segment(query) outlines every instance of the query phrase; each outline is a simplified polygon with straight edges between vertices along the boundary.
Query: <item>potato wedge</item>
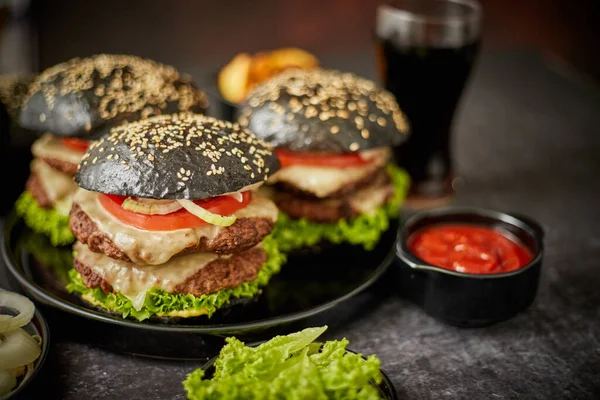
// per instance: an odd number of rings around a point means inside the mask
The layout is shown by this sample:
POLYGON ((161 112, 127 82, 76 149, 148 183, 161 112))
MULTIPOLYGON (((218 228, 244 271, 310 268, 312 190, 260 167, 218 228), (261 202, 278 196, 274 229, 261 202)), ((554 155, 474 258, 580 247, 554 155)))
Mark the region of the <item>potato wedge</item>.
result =
POLYGON ((252 56, 246 53, 237 54, 219 73, 218 78, 218 86, 221 94, 225 100, 235 103, 240 103, 244 101, 247 92, 250 67, 252 60, 252 56))
POLYGON ((219 73, 218 84, 221 94, 225 100, 235 103, 242 103, 245 99, 249 91, 255 86, 263 82, 289 68, 298 68, 307 69, 317 67, 319 63, 316 57, 307 51, 298 48, 289 47, 266 52, 259 52, 252 55, 245 53, 241 53, 235 56, 230 63, 225 66, 219 73))
POLYGON ((313 68, 319 65, 317 58, 307 51, 297 48, 281 48, 283 49, 278 49, 271 52, 271 62, 274 69, 282 69, 290 67, 297 67, 306 69, 313 68))

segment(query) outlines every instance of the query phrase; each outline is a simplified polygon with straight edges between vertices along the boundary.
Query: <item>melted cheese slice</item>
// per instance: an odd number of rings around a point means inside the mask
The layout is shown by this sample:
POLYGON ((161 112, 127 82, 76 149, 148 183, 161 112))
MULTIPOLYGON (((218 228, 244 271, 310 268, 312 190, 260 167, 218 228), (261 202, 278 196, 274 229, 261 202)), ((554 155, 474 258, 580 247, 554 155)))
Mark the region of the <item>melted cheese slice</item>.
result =
POLYGON ((393 193, 393 187, 389 184, 384 186, 371 187, 366 187, 351 195, 348 199, 352 209, 360 213, 369 215, 374 213, 377 209, 385 204, 391 193, 393 193))
POLYGON ((60 139, 48 133, 46 133, 33 143, 31 149, 32 153, 35 157, 56 159, 74 164, 79 164, 85 152, 79 152, 64 145, 60 139))
POLYGON ((43 161, 38 159, 34 159, 31 164, 31 171, 36 174, 45 192, 57 211, 64 215, 68 215, 71 207, 72 198, 78 187, 71 176, 65 174, 51 167, 43 161))
MULTIPOLYGON (((151 231, 141 230, 123 223, 104 210, 98 200, 98 193, 84 190, 80 188, 75 195, 74 200, 92 220, 102 232, 106 233, 113 243, 135 263, 140 264, 158 265, 163 264, 187 247, 196 246, 203 237, 210 240, 217 236, 223 227, 207 224, 198 227, 168 231, 151 231)), ((255 195, 251 202, 244 208, 234 214, 239 218, 249 218, 264 217, 273 221, 277 220, 278 210, 274 203, 269 200, 255 195)))
POLYGON ((162 265, 154 266, 142 266, 132 263, 113 259, 101 253, 92 252, 88 247, 80 242, 74 244, 75 258, 83 264, 91 269, 116 290, 131 300, 135 308, 139 310, 143 305, 147 291, 153 287, 158 288, 170 293, 180 284, 205 267, 211 262, 220 258, 227 258, 231 256, 219 256, 213 253, 197 253, 176 257, 162 265))
POLYGON ((322 198, 326 197, 342 188, 348 184, 362 179, 387 164, 390 158, 391 152, 389 148, 382 148, 359 153, 363 158, 370 159, 373 161, 365 166, 342 168, 320 166, 298 165, 293 165, 281 169, 272 176, 267 182, 270 183, 284 182, 290 184, 299 189, 313 194, 318 197, 322 198))

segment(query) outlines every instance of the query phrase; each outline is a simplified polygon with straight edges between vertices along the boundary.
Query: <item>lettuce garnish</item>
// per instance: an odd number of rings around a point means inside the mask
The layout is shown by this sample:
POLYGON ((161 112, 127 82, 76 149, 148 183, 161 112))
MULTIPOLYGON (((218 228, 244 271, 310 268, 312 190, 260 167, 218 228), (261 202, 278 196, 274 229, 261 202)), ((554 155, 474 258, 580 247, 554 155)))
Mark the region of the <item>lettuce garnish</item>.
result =
POLYGON ((30 192, 26 191, 16 200, 15 209, 18 215, 22 217, 27 225, 34 231, 38 233, 43 234, 49 237, 52 245, 57 246, 65 245, 73 243, 75 239, 69 227, 69 216, 61 214, 55 209, 45 209, 41 207, 30 192))
POLYGON ((349 220, 344 219, 335 224, 316 223, 303 219, 292 219, 281 211, 272 236, 277 240, 280 251, 289 252, 304 247, 314 246, 323 241, 327 241, 336 244, 345 242, 355 245, 361 245, 367 250, 372 250, 377 244, 381 236, 389 227, 390 219, 398 217, 400 207, 407 193, 410 183, 409 175, 402 169, 391 163, 387 167, 394 189, 394 197, 389 203, 379 208, 369 215, 363 214, 349 220))
POLYGON ((19 239, 19 245, 23 247, 32 254, 36 261, 51 272, 58 280, 61 284, 66 285, 69 281, 68 272, 73 268, 73 260, 71 246, 64 246, 58 247, 52 245, 49 238, 45 235, 30 231, 19 239))
POLYGON ((183 384, 189 399, 193 400, 280 399, 380 399, 379 391, 373 384, 381 383, 380 361, 373 354, 365 359, 359 354, 346 352, 347 339, 325 342, 322 346, 314 342, 328 327, 306 329, 286 336, 278 336, 256 347, 246 347, 244 343, 233 337, 228 338, 214 365, 215 371, 211 379, 205 379, 205 370, 199 369, 189 374, 183 384))
POLYGON ((140 321, 147 319, 154 315, 161 316, 182 316, 184 312, 188 316, 206 315, 210 317, 219 308, 227 304, 234 298, 250 298, 259 293, 260 289, 268 283, 271 277, 279 272, 282 265, 287 257, 279 252, 276 242, 269 236, 263 240, 263 248, 267 254, 267 259, 255 280, 244 283, 232 289, 224 289, 212 294, 197 297, 190 294, 170 294, 160 289, 152 288, 146 294, 144 304, 139 310, 135 308, 130 300, 120 293, 104 293, 100 288, 90 289, 84 285, 81 275, 74 269, 69 272, 70 282, 67 286, 68 292, 77 292, 85 299, 93 304, 121 314, 123 318, 132 317, 140 321))

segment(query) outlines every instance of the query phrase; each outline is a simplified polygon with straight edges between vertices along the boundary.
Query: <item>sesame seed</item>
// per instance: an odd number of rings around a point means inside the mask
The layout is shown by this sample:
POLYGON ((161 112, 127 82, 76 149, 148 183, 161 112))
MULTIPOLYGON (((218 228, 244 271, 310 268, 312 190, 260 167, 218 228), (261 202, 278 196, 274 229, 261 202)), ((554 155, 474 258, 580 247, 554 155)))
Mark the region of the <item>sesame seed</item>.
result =
MULTIPOLYGON (((188 161, 203 169, 207 176, 226 175, 228 166, 234 159, 239 160, 244 171, 248 171, 246 179, 262 178, 265 169, 275 157, 269 145, 238 125, 197 114, 181 113, 170 115, 160 115, 111 129, 109 135, 92 144, 82 159, 94 157, 94 163, 100 159, 101 149, 105 149, 104 154, 109 153, 109 148, 114 150, 103 159, 116 159, 117 151, 123 159, 122 163, 135 160, 142 156, 151 162, 169 163, 168 159, 161 157, 157 158, 155 151, 166 153, 173 150, 184 151, 188 161), (153 149, 144 151, 150 141, 153 149), (210 138, 206 131, 210 132, 214 135, 210 138)), ((191 180, 194 175, 194 169, 181 166, 175 170, 175 182, 169 184, 180 186, 191 180)))
MULTIPOLYGON (((76 58, 44 70, 30 85, 28 95, 24 100, 25 104, 35 93, 41 93, 50 110, 54 109, 56 97, 74 94, 79 98, 83 97, 85 92, 90 91, 98 100, 99 117, 105 120, 114 118, 120 113, 131 113, 140 112, 143 119, 160 113, 170 102, 174 102, 180 111, 190 110, 194 105, 204 109, 208 104, 205 94, 184 81, 178 72, 172 67, 134 56, 100 54, 86 58, 76 58)), ((93 128, 89 121, 85 126, 85 130, 89 131, 93 128)), ((75 109, 79 106, 76 102, 73 107, 75 109)), ((66 114, 65 119, 73 118, 66 114)))
MULTIPOLYGON (((275 76, 266 82, 254 88, 248 99, 249 107, 244 108, 242 114, 248 118, 252 118, 253 110, 258 107, 266 107, 277 108, 274 104, 285 106, 287 110, 284 118, 288 121, 293 121, 296 115, 301 115, 308 119, 318 117, 320 121, 328 121, 335 118, 352 120, 355 124, 356 132, 364 136, 370 136, 379 127, 370 125, 365 133, 366 121, 377 122, 377 126, 384 127, 390 122, 386 116, 390 115, 396 128, 401 132, 406 133, 408 129, 406 119, 392 94, 380 88, 372 81, 358 77, 353 74, 317 68, 309 70, 291 69, 275 76)), ((299 125, 298 129, 304 132, 308 132, 309 128, 299 125)), ((280 120, 275 116, 276 122, 280 120)))
POLYGON ((339 126, 335 125, 330 128, 330 132, 333 134, 335 134, 339 133, 340 129, 339 126))
POLYGON ((354 142, 349 146, 349 148, 352 152, 353 150, 353 152, 358 150, 360 146, 359 145, 358 143, 354 142))

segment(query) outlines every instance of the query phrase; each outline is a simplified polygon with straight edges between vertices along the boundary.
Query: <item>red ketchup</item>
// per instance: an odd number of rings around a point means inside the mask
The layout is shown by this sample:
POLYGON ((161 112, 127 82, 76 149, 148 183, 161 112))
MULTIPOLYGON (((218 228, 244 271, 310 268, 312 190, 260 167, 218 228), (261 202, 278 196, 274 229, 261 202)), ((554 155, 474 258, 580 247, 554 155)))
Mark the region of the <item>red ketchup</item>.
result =
POLYGON ((529 249, 517 242, 512 240, 498 231, 487 227, 464 224, 451 224, 447 225, 434 225, 420 229, 408 238, 408 247, 416 256, 430 264, 446 269, 464 273, 479 274, 501 273, 515 270, 524 266, 532 260, 533 256, 529 249))

